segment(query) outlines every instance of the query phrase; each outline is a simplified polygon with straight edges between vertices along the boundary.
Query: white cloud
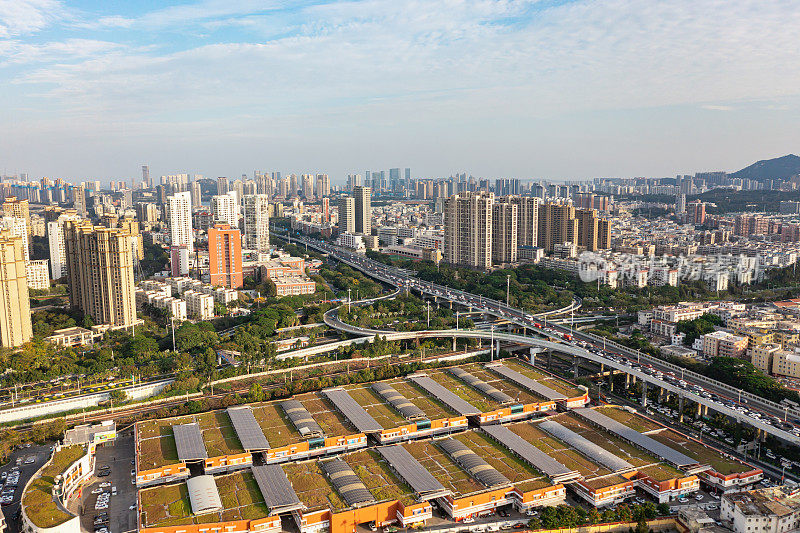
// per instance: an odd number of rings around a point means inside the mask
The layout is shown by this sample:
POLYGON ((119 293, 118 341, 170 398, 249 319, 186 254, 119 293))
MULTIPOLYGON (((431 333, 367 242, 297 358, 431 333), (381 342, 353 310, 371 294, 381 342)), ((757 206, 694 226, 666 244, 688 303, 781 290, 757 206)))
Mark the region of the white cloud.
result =
POLYGON ((701 108, 703 109, 717 111, 731 111, 735 109, 733 106, 723 105, 702 105, 701 108))
POLYGON ((54 0, 0 0, 0 38, 4 38, 37 32, 43 29, 63 15, 64 11, 61 2, 54 0))

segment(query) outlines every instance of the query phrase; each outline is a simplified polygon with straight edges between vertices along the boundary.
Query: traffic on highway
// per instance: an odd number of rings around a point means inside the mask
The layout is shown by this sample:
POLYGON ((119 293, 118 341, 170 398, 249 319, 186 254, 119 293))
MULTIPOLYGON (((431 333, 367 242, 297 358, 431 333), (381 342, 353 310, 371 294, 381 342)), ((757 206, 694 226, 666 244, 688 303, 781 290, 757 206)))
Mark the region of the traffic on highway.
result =
MULTIPOLYGON (((573 329, 571 325, 547 323, 546 316, 531 314, 502 302, 421 280, 408 271, 376 261, 359 254, 317 240, 293 236, 291 239, 331 255, 335 258, 379 280, 405 290, 412 290, 459 304, 478 311, 505 319, 512 323, 564 344, 584 349, 589 359, 629 369, 632 373, 668 390, 679 389, 690 399, 725 414, 733 414, 740 420, 791 442, 797 442, 800 437, 800 412, 796 406, 779 404, 737 389, 729 385, 705 377, 654 357, 573 329)), ((580 307, 580 301, 575 301, 570 307, 560 310, 560 314, 568 313, 580 307)))

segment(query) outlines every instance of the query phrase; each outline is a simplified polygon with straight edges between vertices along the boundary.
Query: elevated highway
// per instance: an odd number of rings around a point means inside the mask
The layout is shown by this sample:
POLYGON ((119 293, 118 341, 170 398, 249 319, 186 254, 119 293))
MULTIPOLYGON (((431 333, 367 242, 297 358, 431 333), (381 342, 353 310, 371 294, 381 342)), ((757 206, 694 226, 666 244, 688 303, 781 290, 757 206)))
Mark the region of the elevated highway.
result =
MULTIPOLYGON (((295 241, 330 255, 336 259, 378 280, 405 290, 412 290, 505 319, 525 331, 529 329, 552 339, 560 339, 558 343, 524 335, 462 330, 450 330, 435 332, 412 332, 413 337, 449 337, 495 339, 561 351, 626 373, 636 378, 706 407, 795 444, 799 443, 800 410, 771 401, 649 355, 591 334, 572 329, 571 325, 546 323, 544 327, 538 322, 545 318, 545 314, 533 315, 500 302, 418 279, 409 271, 386 265, 363 256, 317 240, 304 237, 290 237, 295 241), (674 383, 652 376, 644 370, 674 375, 674 383), (754 411, 764 416, 764 421, 753 417, 754 411), (693 391, 691 386, 700 387, 701 391, 693 391), (705 398, 704 393, 718 399, 705 398), (782 423, 785 429, 777 426, 782 423)), ((337 328, 355 335, 387 335, 388 340, 399 340, 409 333, 391 333, 378 330, 366 330, 340 323, 337 328)), ((580 307, 580 300, 555 312, 560 315, 572 312, 580 307)), ((335 327, 326 317, 326 324, 335 327)), ((275 234, 284 239, 288 236, 275 234)))

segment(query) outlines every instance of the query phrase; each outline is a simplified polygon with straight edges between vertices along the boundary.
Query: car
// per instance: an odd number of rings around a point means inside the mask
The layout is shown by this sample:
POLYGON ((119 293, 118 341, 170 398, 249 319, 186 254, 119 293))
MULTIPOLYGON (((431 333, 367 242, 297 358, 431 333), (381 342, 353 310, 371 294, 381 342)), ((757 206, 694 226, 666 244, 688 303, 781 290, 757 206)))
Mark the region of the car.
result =
POLYGON ((103 493, 103 490, 100 488, 96 488, 98 489, 93 489, 91 492, 91 494, 99 494, 103 493))
POLYGON ((719 500, 720 498, 720 496, 716 493, 712 493, 710 496, 714 499, 719 500))
POLYGON ((377 531, 377 527, 375 521, 370 521, 368 524, 368 529, 369 527, 370 531, 377 531))
POLYGON ((695 497, 695 500, 698 501, 702 501, 704 498, 705 497, 701 494, 697 494, 695 497))
POLYGON ((132 504, 134 505, 129 506, 129 510, 135 510, 136 508, 136 504, 132 504))
POLYGON ((131 472, 131 476, 136 476, 136 472, 135 469, 132 469, 131 472))
POLYGON ((475 521, 476 520, 472 517, 470 516, 463 519, 464 524, 465 523, 471 523, 475 521))
POLYGON ((103 488, 112 486, 110 482, 104 482, 99 484, 99 487, 103 488))

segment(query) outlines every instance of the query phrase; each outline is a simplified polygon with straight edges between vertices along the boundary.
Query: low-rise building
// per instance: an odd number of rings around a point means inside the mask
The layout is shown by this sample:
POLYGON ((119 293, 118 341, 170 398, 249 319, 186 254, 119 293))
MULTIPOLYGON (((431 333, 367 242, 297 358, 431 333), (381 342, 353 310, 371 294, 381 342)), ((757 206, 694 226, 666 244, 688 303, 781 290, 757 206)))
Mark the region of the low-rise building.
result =
POLYGON ((50 288, 49 265, 49 260, 31 260, 26 265, 26 270, 28 285, 29 289, 46 290, 50 288))
POLYGON ((703 335, 703 352, 706 357, 744 357, 748 346, 748 339, 725 331, 717 331, 703 335))
POLYGON ((782 486, 728 494, 724 495, 721 502, 720 518, 736 533, 784 533, 795 530, 800 526, 800 489, 782 486))
POLYGON ((191 290, 188 290, 183 293, 182 297, 186 304, 187 315, 202 320, 207 320, 214 317, 214 296, 202 293, 191 290))

